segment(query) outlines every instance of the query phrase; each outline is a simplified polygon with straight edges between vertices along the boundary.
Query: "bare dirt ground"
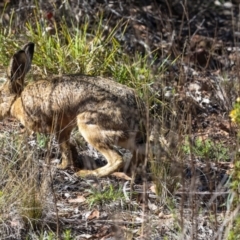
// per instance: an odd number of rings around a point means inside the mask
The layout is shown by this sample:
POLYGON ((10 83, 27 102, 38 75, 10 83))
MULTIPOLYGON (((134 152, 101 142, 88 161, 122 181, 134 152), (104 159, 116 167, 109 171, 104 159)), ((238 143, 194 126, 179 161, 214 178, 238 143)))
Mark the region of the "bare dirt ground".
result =
MULTIPOLYGON (((192 138, 212 139, 216 142, 222 142, 232 153, 227 161, 217 162, 210 159, 186 159, 187 164, 182 175, 183 180, 180 188, 170 194, 173 203, 163 202, 157 195, 152 181, 135 183, 112 176, 104 179, 76 179, 71 171, 60 171, 53 168, 54 177, 53 188, 56 195, 59 224, 61 229, 70 229, 74 239, 203 239, 224 239, 224 222, 226 210, 226 203, 228 188, 224 185, 228 180, 236 147, 236 127, 231 124, 228 116, 234 101, 238 95, 239 61, 239 1, 189 1, 185 4, 180 1, 157 0, 153 1, 94 1, 71 1, 39 1, 40 7, 43 11, 43 17, 51 13, 56 21, 63 15, 72 27, 70 19, 80 26, 86 19, 93 23, 97 14, 103 14, 103 22, 106 26, 106 34, 110 33, 112 28, 119 24, 116 37, 128 53, 133 55, 137 52, 143 55, 148 55, 149 61, 155 61, 153 71, 168 59, 162 79, 154 79, 153 90, 161 92, 163 88, 168 87, 177 89, 177 94, 173 98, 181 114, 190 111, 191 119, 180 123, 181 127, 190 122, 192 138), (135 196, 131 198, 126 197, 126 202, 116 201, 108 202, 96 205, 90 208, 86 201, 92 188, 104 192, 111 184, 116 189, 122 187, 124 193, 128 193, 132 187, 135 196), (169 206, 174 205, 174 210, 169 206)), ((9 1, 10 4, 3 18, 4 24, 8 24, 8 11, 15 8, 18 20, 24 21, 35 6, 34 1, 9 1)), ((50 203, 44 218, 47 225, 56 227, 56 213, 53 206, 50 212, 50 203)), ((88 148, 82 155, 91 155, 96 159, 102 158, 93 150, 88 148)), ((15 121, 7 121, 1 127, 1 131, 11 129, 15 121)), ((52 196, 49 196, 49 203, 53 202, 52 196)))

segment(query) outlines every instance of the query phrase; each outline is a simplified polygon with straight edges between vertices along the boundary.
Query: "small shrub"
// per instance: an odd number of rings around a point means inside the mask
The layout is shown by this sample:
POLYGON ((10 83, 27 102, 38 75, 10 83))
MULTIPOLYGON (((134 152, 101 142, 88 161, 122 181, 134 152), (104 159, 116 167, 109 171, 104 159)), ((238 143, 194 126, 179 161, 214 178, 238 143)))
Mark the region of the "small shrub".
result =
POLYGON ((229 151, 221 142, 217 143, 214 142, 210 139, 202 140, 201 138, 197 138, 191 143, 187 138, 185 141, 185 142, 182 147, 183 150, 185 154, 189 154, 191 153, 198 157, 212 159, 210 160, 224 161, 229 160, 229 151))
MULTIPOLYGON (((240 215, 239 217, 240 212, 239 209, 236 211, 240 203, 239 197, 239 193, 240 173, 240 157, 239 150, 235 157, 234 166, 234 167, 231 178, 231 188, 233 192, 235 197, 234 198, 231 206, 230 207, 232 211, 237 213, 232 218, 230 230, 228 234, 228 240, 231 240, 240 239, 240 215)), ((230 113, 230 117, 232 121, 238 125, 240 124, 240 98, 237 98, 236 102, 234 105, 233 109, 230 113)), ((238 139, 239 141, 239 137, 238 135, 238 139)), ((239 143, 238 146, 239 148, 239 143)))
POLYGON ((97 205, 102 205, 110 202, 119 200, 124 199, 124 195, 122 190, 121 188, 117 189, 111 184, 110 185, 105 187, 101 190, 96 188, 93 188, 89 190, 90 195, 87 200, 88 203, 90 207, 97 205))

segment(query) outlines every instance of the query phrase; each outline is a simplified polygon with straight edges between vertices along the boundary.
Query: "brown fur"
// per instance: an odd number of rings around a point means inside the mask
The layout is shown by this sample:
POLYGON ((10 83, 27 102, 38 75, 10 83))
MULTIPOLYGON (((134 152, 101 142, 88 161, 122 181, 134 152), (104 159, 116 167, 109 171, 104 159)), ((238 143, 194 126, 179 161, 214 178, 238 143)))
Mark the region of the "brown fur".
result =
POLYGON ((81 75, 67 75, 48 80, 42 80, 29 84, 24 88, 24 80, 25 74, 29 71, 34 51, 34 43, 27 43, 23 49, 14 54, 11 60, 8 72, 8 78, 4 85, 0 88, 0 119, 10 115, 18 119, 27 129, 31 131, 55 134, 59 143, 62 154, 62 162, 58 167, 64 169, 73 164, 72 156, 70 148, 69 140, 72 129, 77 126, 84 139, 100 152, 101 152, 108 162, 106 166, 93 170, 80 170, 76 175, 83 176, 91 174, 102 177, 110 174, 116 171, 124 165, 122 156, 114 146, 120 146, 129 149, 135 157, 138 153, 144 155, 145 147, 144 110, 144 106, 142 102, 136 95, 134 90, 130 88, 111 80, 100 77, 93 77, 81 75))

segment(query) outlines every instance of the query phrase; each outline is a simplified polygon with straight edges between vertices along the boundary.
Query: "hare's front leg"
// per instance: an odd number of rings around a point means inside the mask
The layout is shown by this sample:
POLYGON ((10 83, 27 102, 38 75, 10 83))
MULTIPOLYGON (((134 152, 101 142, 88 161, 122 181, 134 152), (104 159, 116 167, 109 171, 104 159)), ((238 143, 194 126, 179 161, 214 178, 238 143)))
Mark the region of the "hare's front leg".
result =
POLYGON ((68 141, 60 143, 61 157, 61 163, 57 165, 57 168, 61 169, 65 169, 69 167, 73 166, 72 154, 69 142, 68 141))
POLYGON ((69 140, 70 142, 70 136, 72 129, 65 128, 65 129, 60 131, 57 135, 58 142, 60 146, 61 155, 61 163, 56 166, 60 169, 65 169, 73 166, 73 162, 72 155, 71 146, 69 140))

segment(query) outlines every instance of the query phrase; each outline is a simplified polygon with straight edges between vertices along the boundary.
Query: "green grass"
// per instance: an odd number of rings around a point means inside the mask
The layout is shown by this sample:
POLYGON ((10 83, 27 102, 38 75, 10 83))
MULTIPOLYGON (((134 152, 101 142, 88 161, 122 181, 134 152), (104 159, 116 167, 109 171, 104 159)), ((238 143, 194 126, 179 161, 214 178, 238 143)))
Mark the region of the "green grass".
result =
POLYGON ((125 199, 123 192, 123 189, 120 187, 116 189, 112 184, 109 185, 102 188, 104 189, 93 188, 88 191, 90 194, 87 199, 87 203, 88 203, 90 208, 95 206, 98 205, 102 206, 100 205, 108 204, 112 202, 118 201, 122 200, 123 202, 125 199))
MULTIPOLYGON (((48 232, 44 231, 46 232, 40 234, 38 238, 40 240, 54 240, 59 239, 57 235, 54 232, 50 231, 46 231, 48 232)), ((66 229, 68 230, 64 230, 62 235, 61 238, 63 240, 74 240, 74 239, 71 235, 71 230, 66 229)), ((26 240, 31 239, 31 237, 30 236, 26 238, 26 240)))
POLYGON ((151 83, 151 63, 147 65, 147 56, 142 58, 139 54, 131 57, 124 53, 120 44, 114 37, 115 30, 117 26, 106 37, 104 34, 104 29, 101 23, 101 17, 95 27, 91 27, 90 33, 87 21, 81 29, 75 28, 69 29, 64 20, 54 26, 56 33, 52 35, 44 32, 46 27, 41 25, 38 14, 36 14, 34 23, 31 21, 26 23, 26 35, 21 38, 16 38, 12 31, 8 31, 2 27, 0 31, 0 49, 1 53, 0 60, 7 67, 9 60, 13 53, 28 41, 33 41, 36 45, 36 50, 34 56, 33 63, 41 69, 43 75, 47 75, 67 73, 81 73, 91 75, 97 75, 111 77, 120 82, 142 90, 142 85, 151 83))
POLYGON ((219 142, 214 142, 210 139, 206 139, 204 140, 200 138, 196 138, 192 143, 186 138, 185 142, 182 147, 183 150, 185 154, 190 155, 191 153, 195 155, 197 157, 214 160, 221 161, 226 161, 230 159, 230 155, 229 150, 223 143, 219 142))

